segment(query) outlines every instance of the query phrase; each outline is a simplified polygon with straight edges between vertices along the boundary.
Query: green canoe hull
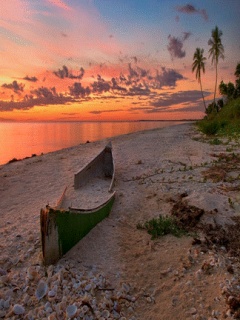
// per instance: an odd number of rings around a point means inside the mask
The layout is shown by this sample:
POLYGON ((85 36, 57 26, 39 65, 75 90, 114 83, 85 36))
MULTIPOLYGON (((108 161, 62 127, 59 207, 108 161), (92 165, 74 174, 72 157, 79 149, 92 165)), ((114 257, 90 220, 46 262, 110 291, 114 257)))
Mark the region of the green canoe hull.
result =
POLYGON ((86 211, 70 210, 69 211, 50 208, 42 209, 40 214, 41 224, 42 245, 43 261, 45 265, 54 264, 58 260, 74 246, 100 222, 109 215, 113 204, 114 203, 115 193, 113 193, 107 202, 95 209, 86 211))
POLYGON ((112 147, 110 142, 105 148, 74 176, 74 188, 70 188, 66 187, 55 207, 46 206, 46 209, 41 209, 40 216, 40 221, 43 261, 45 265, 53 264, 58 260, 83 238, 84 236, 110 213, 116 193, 112 191, 114 182, 115 171, 112 153, 112 147))

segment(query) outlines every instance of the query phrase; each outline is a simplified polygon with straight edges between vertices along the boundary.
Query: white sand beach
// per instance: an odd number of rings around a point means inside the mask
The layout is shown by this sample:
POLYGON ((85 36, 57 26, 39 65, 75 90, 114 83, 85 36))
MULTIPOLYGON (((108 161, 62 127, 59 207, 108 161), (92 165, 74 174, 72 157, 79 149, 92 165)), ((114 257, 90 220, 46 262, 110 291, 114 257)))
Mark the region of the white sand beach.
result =
MULTIPOLYGON (((204 210, 201 220, 202 226, 211 224, 214 229, 234 225, 233 216, 240 216, 240 169, 239 162, 233 162, 231 167, 225 168, 225 163, 212 173, 211 169, 220 155, 240 154, 240 140, 226 140, 217 145, 207 143, 203 136, 199 134, 191 122, 174 126, 129 134, 111 138, 116 169, 116 180, 115 184, 116 198, 110 216, 101 222, 54 266, 45 267, 42 265, 40 235, 40 209, 47 204, 54 206, 66 186, 73 184, 73 176, 106 145, 109 139, 85 144, 51 153, 0 166, 0 217, 1 221, 0 276, 0 319, 114 319, 141 320, 234 319, 234 311, 230 303, 236 293, 239 276, 239 261, 224 244, 220 245, 192 244, 194 237, 184 236, 178 239, 170 234, 153 241, 146 230, 137 229, 137 224, 161 215, 170 215, 173 206, 181 201, 204 210), (224 177, 219 179, 220 168, 224 171, 224 177)), ((200 233, 199 238, 205 238, 200 233)), ((226 161, 230 165, 231 160, 226 161)))

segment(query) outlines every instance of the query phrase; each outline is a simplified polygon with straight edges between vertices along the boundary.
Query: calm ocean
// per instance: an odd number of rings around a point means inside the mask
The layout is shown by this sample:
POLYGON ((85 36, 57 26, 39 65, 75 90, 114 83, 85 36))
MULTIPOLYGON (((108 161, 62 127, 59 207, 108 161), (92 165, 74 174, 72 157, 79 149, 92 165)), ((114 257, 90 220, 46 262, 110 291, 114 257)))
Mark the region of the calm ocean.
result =
POLYGON ((45 153, 76 145, 88 141, 92 142, 106 138, 138 131, 146 130, 160 127, 165 127, 181 123, 184 121, 141 121, 139 122, 35 122, 33 123, 29 122, 25 123, 21 122, 0 122, 0 164, 4 164, 14 158, 20 159, 36 154, 45 153))

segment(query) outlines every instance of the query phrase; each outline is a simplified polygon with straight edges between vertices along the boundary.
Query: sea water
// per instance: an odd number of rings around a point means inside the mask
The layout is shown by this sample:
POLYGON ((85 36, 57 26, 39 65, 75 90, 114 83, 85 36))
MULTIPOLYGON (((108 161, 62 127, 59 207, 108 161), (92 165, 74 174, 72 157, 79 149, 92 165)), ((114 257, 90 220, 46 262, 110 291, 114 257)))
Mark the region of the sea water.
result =
POLYGON ((83 143, 90 142, 128 133, 156 128, 160 128, 183 123, 183 121, 126 121, 122 122, 0 122, 0 165, 4 164, 13 159, 22 159, 26 157, 30 157, 35 154, 37 155, 53 151, 83 143))

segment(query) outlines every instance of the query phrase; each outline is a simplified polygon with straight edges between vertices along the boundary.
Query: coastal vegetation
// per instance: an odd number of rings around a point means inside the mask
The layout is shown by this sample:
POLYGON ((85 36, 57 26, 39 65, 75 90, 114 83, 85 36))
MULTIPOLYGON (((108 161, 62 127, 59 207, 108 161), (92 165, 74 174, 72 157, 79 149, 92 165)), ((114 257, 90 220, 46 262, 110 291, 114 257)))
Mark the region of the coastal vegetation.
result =
POLYGON ((147 230, 147 232, 151 235, 152 239, 155 239, 162 236, 169 234, 171 234, 177 237, 179 237, 188 233, 183 229, 179 227, 175 218, 170 216, 164 216, 160 215, 158 216, 160 217, 151 219, 142 224, 139 223, 137 226, 138 229, 142 229, 147 230))
POLYGON ((234 136, 240 134, 240 96, 239 98, 229 101, 225 104, 219 110, 219 104, 213 109, 212 105, 208 106, 212 109, 205 118, 197 122, 197 125, 200 130, 207 135, 211 135, 228 136, 234 136))
POLYGON ((240 63, 238 63, 235 71, 236 81, 234 85, 232 82, 227 83, 221 82, 219 86, 219 92, 223 97, 216 102, 216 97, 218 73, 218 68, 219 58, 224 59, 224 47, 221 38, 223 33, 217 26, 212 30, 211 37, 208 41, 208 45, 210 45, 209 54, 209 58, 211 58, 211 63, 215 65, 216 75, 213 102, 206 106, 206 102, 204 98, 201 75, 205 72, 206 57, 204 57, 204 49, 196 48, 193 57, 192 72, 196 72, 196 78, 200 85, 204 107, 206 115, 203 119, 197 122, 198 129, 207 135, 214 135, 231 136, 240 134, 240 63))
POLYGON ((205 64, 206 58, 203 56, 204 50, 197 47, 193 57, 192 72, 196 71, 196 78, 200 84, 206 116, 201 120, 196 123, 200 131, 209 136, 217 134, 221 136, 231 136, 240 134, 240 63, 237 64, 235 74, 236 78, 235 85, 231 82, 225 83, 222 80, 219 86, 219 92, 223 97, 216 102, 216 95, 218 72, 218 64, 220 58, 224 59, 224 47, 221 40, 222 32, 217 26, 212 31, 211 37, 208 42, 210 46, 209 53, 209 58, 212 58, 211 62, 215 65, 216 71, 216 76, 214 94, 213 102, 206 107, 202 88, 201 73, 205 73, 205 64))
POLYGON ((236 69, 235 74, 236 78, 235 85, 231 82, 226 84, 222 80, 219 86, 219 91, 223 98, 218 100, 217 103, 213 102, 214 103, 209 104, 206 110, 206 115, 203 120, 199 121, 197 124, 200 130, 204 133, 208 135, 214 135, 231 136, 240 134, 240 63, 238 63, 236 69))

